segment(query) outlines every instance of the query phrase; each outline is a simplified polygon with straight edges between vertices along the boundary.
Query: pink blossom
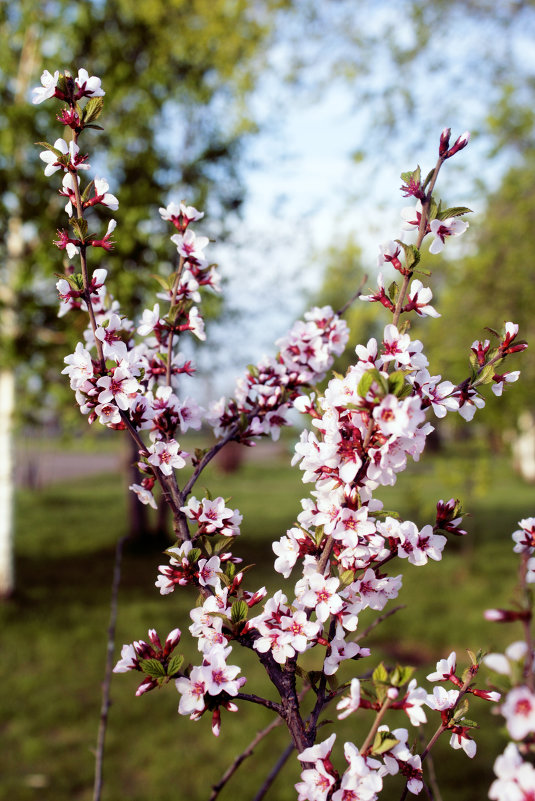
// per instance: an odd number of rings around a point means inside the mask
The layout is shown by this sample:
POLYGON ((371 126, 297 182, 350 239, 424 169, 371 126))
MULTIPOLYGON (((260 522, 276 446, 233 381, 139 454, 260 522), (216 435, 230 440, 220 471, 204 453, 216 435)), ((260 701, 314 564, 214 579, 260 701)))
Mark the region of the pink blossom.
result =
POLYGON ((44 70, 40 78, 42 86, 38 87, 32 89, 32 104, 39 104, 45 100, 54 97, 59 77, 59 72, 57 69, 53 75, 47 70, 44 70))
POLYGON ((446 690, 443 686, 438 686, 433 689, 433 694, 427 694, 426 704, 432 709, 439 711, 451 709, 456 705, 459 695, 459 690, 446 690))
POLYGON ((427 675, 427 679, 430 681, 445 681, 450 680, 451 677, 455 677, 456 665, 456 652, 451 652, 447 659, 442 659, 437 662, 435 671, 427 675))
POLYGON ((78 75, 75 79, 75 84, 78 86, 79 90, 77 94, 77 99, 84 97, 97 97, 104 96, 105 94, 101 87, 101 79, 95 76, 89 77, 88 71, 84 68, 80 68, 78 71, 78 75))
POLYGON ((326 578, 318 573, 314 573, 308 579, 308 590, 301 596, 300 601, 305 607, 314 608, 319 622, 325 622, 330 615, 335 614, 341 610, 343 603, 342 599, 336 592, 339 585, 339 581, 336 577, 326 578))
POLYGON ((150 505, 152 508, 157 509, 157 505, 154 497, 151 491, 145 488, 141 485, 135 483, 131 485, 128 488, 136 494, 140 502, 146 505, 150 505))
POLYGON ((501 713, 505 717, 507 728, 512 739, 521 740, 531 733, 535 733, 535 696, 527 686, 519 686, 513 688, 507 695, 504 702, 501 707, 501 713))
POLYGON ((350 692, 349 696, 343 696, 336 706, 337 710, 339 710, 338 719, 343 719, 347 717, 359 708, 360 704, 360 682, 358 678, 352 678, 350 686, 350 692))
POLYGON ((443 220, 433 219, 430 224, 430 229, 435 238, 430 247, 429 252, 433 254, 438 254, 443 250, 446 237, 453 236, 460 236, 466 231, 469 226, 468 222, 455 218, 450 218, 443 220))
POLYGON ((163 474, 169 476, 173 471, 173 469, 179 469, 185 466, 186 462, 184 457, 188 454, 180 450, 179 444, 176 440, 172 439, 168 441, 158 441, 151 446, 149 450, 150 454, 148 458, 149 463, 159 468, 163 474))

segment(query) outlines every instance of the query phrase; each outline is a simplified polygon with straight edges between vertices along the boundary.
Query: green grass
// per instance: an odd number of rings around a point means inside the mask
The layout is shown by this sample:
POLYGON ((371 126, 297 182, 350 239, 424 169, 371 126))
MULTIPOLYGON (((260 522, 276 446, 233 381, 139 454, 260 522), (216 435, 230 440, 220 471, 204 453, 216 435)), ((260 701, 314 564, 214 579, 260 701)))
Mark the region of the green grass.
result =
MULTIPOLYGON (((20 491, 17 500, 17 594, 1 608, 3 749, 0 754, 0 799, 23 801, 89 801, 92 796, 93 755, 99 712, 109 610, 109 598, 115 541, 125 532, 126 499, 123 478, 117 475, 78 480, 32 492, 20 491)), ((532 489, 512 476, 505 458, 484 459, 485 453, 470 446, 470 455, 460 459, 447 454, 417 464, 382 494, 386 506, 426 523, 437 499, 460 496, 473 516, 467 519, 470 537, 451 541, 442 562, 421 568, 404 567, 404 589, 398 602, 407 606, 375 630, 367 641, 373 656, 356 667, 365 672, 380 658, 416 665, 424 674, 454 647, 461 661, 464 648, 500 649, 521 631, 484 622, 483 609, 509 603, 515 580, 516 562, 509 539, 518 519, 533 513, 532 489)), ((208 719, 193 723, 177 715, 178 695, 172 685, 138 699, 134 697, 137 675, 114 676, 106 756, 104 801, 175 801, 203 799, 233 758, 271 718, 262 708, 244 704, 237 715, 224 712, 220 740, 212 737, 208 719)), ((231 476, 210 468, 202 482, 244 513, 243 533, 234 551, 256 565, 247 585, 254 589, 266 583, 273 589, 271 540, 278 538, 293 521, 306 490, 285 457, 263 463, 251 462, 231 476)), ((117 644, 146 637, 147 628, 155 626, 163 636, 177 625, 183 630, 185 657, 197 658, 187 631, 191 595, 185 591, 161 598, 153 586, 161 554, 126 549, 121 586, 117 644)), ((500 718, 491 718, 483 701, 471 707, 470 716, 486 724, 477 735, 479 753, 474 762, 444 745, 434 756, 444 800, 466 801, 486 797, 493 761, 505 743, 498 730, 500 718)), ((288 740, 281 726, 266 739, 223 791, 221 799, 251 798, 288 740)), ((235 660, 249 677, 249 692, 271 693, 262 672, 256 669, 254 656, 234 649, 235 660)), ((283 801, 295 798, 296 760, 292 758, 275 784, 270 797, 283 801)), ((351 717, 340 728, 336 752, 340 755, 344 739, 359 739, 363 730, 358 717, 351 717)), ((400 796, 392 779, 391 798, 400 796)), ((404 726, 402 715, 392 722, 404 726)))

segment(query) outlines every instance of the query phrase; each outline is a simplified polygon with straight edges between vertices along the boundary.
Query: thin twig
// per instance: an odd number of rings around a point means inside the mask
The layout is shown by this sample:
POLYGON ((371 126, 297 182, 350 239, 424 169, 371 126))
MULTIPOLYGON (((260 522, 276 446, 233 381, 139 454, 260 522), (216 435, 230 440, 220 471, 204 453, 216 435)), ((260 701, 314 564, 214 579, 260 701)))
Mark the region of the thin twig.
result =
POLYGON ((124 536, 118 540, 116 548, 111 592, 105 674, 102 686, 102 699, 100 717, 95 755, 95 771, 93 801, 100 801, 103 784, 103 765, 104 749, 108 718, 108 712, 111 704, 110 695, 115 643, 115 636, 118 606, 118 594, 121 575, 122 551, 128 536, 124 536))
MULTIPOLYGON (((429 211, 431 203, 433 190, 441 168, 444 162, 444 157, 439 156, 431 179, 426 194, 425 198, 422 202, 422 209, 420 223, 415 246, 418 251, 420 249, 424 238, 427 232, 427 226, 429 218, 429 211)), ((402 286, 397 300, 393 315, 393 325, 397 326, 402 312, 405 299, 413 273, 413 270, 404 275, 402 286)))
POLYGON ((283 752, 266 778, 266 779, 254 797, 253 801, 261 801, 265 796, 280 771, 288 759, 294 749, 293 743, 290 743, 283 752))
POLYGON ((252 694, 241 693, 237 693, 235 699, 247 701, 261 705, 275 712, 280 715, 282 714, 282 706, 276 702, 265 699, 256 695, 252 694))
POLYGON ((362 632, 358 636, 354 638, 354 642, 358 642, 369 634, 372 630, 389 617, 406 607, 402 604, 397 606, 391 610, 380 616, 376 619, 362 632))
POLYGON ((335 314, 340 317, 341 317, 360 296, 363 288, 368 279, 368 275, 365 274, 356 292, 335 314))
POLYGON ((209 801, 214 801, 217 797, 225 785, 244 761, 253 754, 255 748, 273 729, 283 724, 282 718, 275 718, 270 724, 258 733, 241 754, 237 756, 233 762, 225 772, 217 784, 213 785, 209 801))
POLYGON ((392 701, 387 697, 377 714, 374 722, 360 750, 360 754, 364 755, 374 740, 376 734, 380 724, 392 701))
MULTIPOLYGON (((430 788, 425 787, 427 792, 434 801, 442 801, 442 799, 438 783, 433 759, 430 752, 427 756, 427 764, 430 788)), ((423 744, 423 731, 420 735, 420 740, 423 744)))
POLYGON ((204 469, 219 451, 229 442, 235 438, 238 432, 238 426, 232 426, 232 427, 226 436, 212 447, 202 458, 196 467, 192 475, 186 484, 182 491, 182 495, 184 502, 185 502, 195 483, 204 469))

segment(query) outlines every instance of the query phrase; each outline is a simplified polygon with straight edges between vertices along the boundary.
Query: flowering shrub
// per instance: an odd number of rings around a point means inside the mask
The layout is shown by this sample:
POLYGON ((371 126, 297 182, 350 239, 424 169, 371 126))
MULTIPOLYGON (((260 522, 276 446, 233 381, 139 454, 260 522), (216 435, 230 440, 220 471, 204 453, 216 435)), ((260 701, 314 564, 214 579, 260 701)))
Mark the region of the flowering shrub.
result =
POLYGON ((535 583, 535 517, 520 520, 518 530, 513 533, 514 551, 520 555, 517 610, 490 609, 485 612, 486 619, 497 622, 520 622, 524 631, 524 639, 514 642, 507 647, 504 654, 491 653, 484 657, 484 664, 494 673, 496 686, 505 695, 499 711, 504 718, 508 736, 511 740, 503 754, 496 759, 494 769, 497 777, 489 790, 489 798, 500 801, 529 801, 535 795, 535 766, 524 757, 532 757, 535 749, 535 672, 533 644, 531 629, 533 606, 533 596, 529 585, 535 583))
MULTIPOLYGON (((196 721, 209 713, 214 734, 220 733, 221 709, 236 712, 244 702, 265 706, 285 723, 303 769, 296 788, 299 801, 378 799, 389 775, 402 774, 406 793, 419 794, 424 786, 423 762, 437 739, 447 732, 451 746, 473 757, 477 749, 467 711, 470 696, 497 703, 501 694, 476 686, 482 656, 470 653, 469 665, 459 669, 455 652, 440 661, 426 679, 436 684, 432 692, 417 684, 412 667, 377 665, 338 687, 335 677, 341 663, 371 658, 358 617, 366 608, 382 612, 400 591, 402 580, 394 568, 399 558, 421 568, 430 560, 440 561, 449 536, 465 536, 459 501, 437 501, 435 518, 422 527, 385 510, 375 495, 377 488, 393 485, 410 460, 419 460, 433 427, 430 420, 458 412, 467 422, 485 405, 481 385, 491 384, 497 396, 519 373, 500 370, 510 355, 525 348, 512 321, 490 340, 473 342, 468 377, 456 384, 431 373, 422 342, 409 336, 409 315, 438 317, 429 288, 418 278, 423 241, 431 235, 430 253, 436 253, 468 227, 465 207, 443 208, 433 195, 441 166, 469 143, 465 133, 451 145, 449 129, 442 132, 435 166, 423 180, 419 169, 402 174, 403 193, 417 202, 403 213, 406 229, 415 232, 414 244, 398 239, 380 246, 378 264, 391 264, 400 277, 387 288, 380 273, 376 289, 359 299, 379 303, 392 314, 381 338, 355 347, 355 362, 344 375, 333 376, 322 394, 316 389, 348 342, 348 328, 341 315, 328 307, 312 309, 277 342, 277 354, 254 365, 239 379, 233 396, 204 409, 179 389, 196 368, 178 352, 183 335, 206 339, 201 302, 204 292, 220 292, 218 273, 205 254, 210 240, 195 231, 204 214, 180 202, 159 210, 176 232, 170 238, 177 251, 176 268, 159 282, 158 301, 133 323, 106 289, 106 269, 89 267, 89 259, 113 248, 114 220, 110 219, 105 233, 91 233, 89 211, 99 206, 114 211, 119 203, 102 176, 88 182, 89 156, 80 150, 79 138, 101 115, 104 94, 100 80, 81 68, 76 76, 45 72, 32 100, 36 103, 55 97, 65 104, 58 118, 72 137, 42 144, 46 175, 61 173, 69 227, 58 230, 57 248, 66 251, 69 264, 57 283, 62 313, 86 312, 89 326, 64 367, 80 409, 89 422, 127 431, 138 447, 141 482, 130 487, 143 503, 156 507, 155 485, 159 484, 172 513, 176 545, 169 548, 154 583, 163 596, 189 585, 198 597, 188 630, 198 643, 198 665, 186 665, 178 649, 182 633, 176 627, 162 644, 155 630, 149 631, 149 640, 124 645, 114 672, 141 672, 137 696, 173 681, 180 696, 178 712, 196 721), (193 494, 200 475, 219 450, 232 441, 251 446, 260 437, 277 438, 291 408, 297 409, 311 426, 303 430, 293 459, 311 488, 294 525, 273 546, 275 571, 285 579, 296 573, 290 596, 281 588, 268 597, 265 587, 245 589, 245 573, 233 551, 243 517, 222 498, 193 494), (324 713, 336 708, 340 719, 363 712, 371 717, 369 732, 360 745, 345 743, 346 768, 335 768, 331 755, 336 735, 317 737, 324 713), (254 652, 278 694, 275 701, 242 691, 247 682, 235 660, 236 645, 254 652), (389 710, 403 710, 410 728, 437 718, 436 732, 422 750, 406 727, 391 728, 386 722, 389 710), (178 436, 203 425, 212 427, 216 444, 191 455, 182 449, 178 436), (299 657, 314 648, 322 668, 307 672, 299 657), (315 699, 306 716, 300 700, 308 693, 315 699)), ((525 685, 512 688, 501 708, 513 739, 533 741, 535 711, 531 647, 529 641, 525 685)), ((503 756, 491 798, 506 798, 501 786, 512 774, 519 787, 520 751, 503 756)), ((516 541, 523 555, 534 551, 533 521, 525 521, 516 541)), ((535 577, 534 559, 523 561, 525 582, 535 577)))

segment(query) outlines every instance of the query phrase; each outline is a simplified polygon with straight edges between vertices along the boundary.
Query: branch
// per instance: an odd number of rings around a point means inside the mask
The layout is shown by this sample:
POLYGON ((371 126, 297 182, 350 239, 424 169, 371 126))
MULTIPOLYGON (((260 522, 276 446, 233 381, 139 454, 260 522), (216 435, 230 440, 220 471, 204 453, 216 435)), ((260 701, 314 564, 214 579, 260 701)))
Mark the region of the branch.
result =
POLYGON ((184 503, 201 473, 208 464, 221 449, 229 442, 235 438, 238 431, 237 426, 233 426, 225 437, 208 451, 202 458, 195 469, 192 475, 186 484, 182 492, 182 495, 184 503))
POLYGON ((217 797, 225 785, 244 761, 253 754, 254 750, 261 740, 265 737, 275 728, 281 725, 283 722, 282 718, 276 718, 266 727, 258 733, 241 754, 237 756, 233 762, 225 772, 217 784, 212 786, 212 792, 208 801, 214 801, 217 797))
POLYGON ((293 743, 290 743, 283 752, 268 775, 266 779, 252 801, 261 801, 264 797, 278 774, 288 759, 294 749, 293 743))
POLYGON ((278 715, 282 715, 282 706, 277 703, 252 694, 240 693, 233 697, 237 699, 251 702, 260 705, 264 706, 272 711, 275 711, 278 715))
POLYGON ((358 636, 354 638, 354 642, 357 642, 367 636, 375 627, 379 625, 385 620, 389 617, 401 610, 405 608, 406 605, 401 604, 391 610, 390 610, 376 619, 362 632, 358 636))
MULTIPOLYGON (((422 213, 415 247, 420 250, 424 238, 427 232, 427 227, 429 216, 429 210, 431 203, 433 190, 441 168, 444 161, 444 157, 440 156, 435 167, 425 198, 422 202, 422 213)), ((403 282, 393 315, 393 324, 397 327, 413 272, 412 271, 404 276, 403 282)))
POLYGON ((387 697, 377 714, 374 722, 360 750, 360 754, 364 755, 374 740, 376 733, 383 718, 391 703, 391 700, 387 697))
POLYGON ((116 548, 112 582, 112 587, 110 603, 110 616, 109 620, 106 663, 104 681, 102 685, 102 699, 99 725, 95 755, 95 769, 93 801, 100 801, 103 784, 103 767, 104 747, 107 728, 109 708, 111 704, 110 695, 115 643, 115 635, 118 605, 118 594, 121 575, 122 550, 127 537, 125 536, 118 540, 116 548))
POLYGON ((340 318, 360 296, 362 294, 362 290, 368 279, 368 275, 365 274, 355 294, 342 306, 340 310, 336 311, 335 314, 340 318))

